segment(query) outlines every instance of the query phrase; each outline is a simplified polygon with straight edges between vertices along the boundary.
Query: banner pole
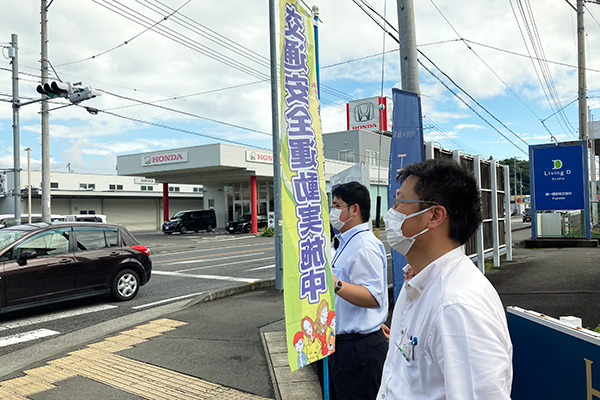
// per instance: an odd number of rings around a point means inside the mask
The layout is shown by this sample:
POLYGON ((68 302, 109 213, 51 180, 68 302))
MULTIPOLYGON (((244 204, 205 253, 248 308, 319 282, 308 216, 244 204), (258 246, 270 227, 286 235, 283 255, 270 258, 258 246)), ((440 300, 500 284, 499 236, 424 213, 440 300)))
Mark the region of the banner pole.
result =
MULTIPOLYGON (((318 28, 319 8, 315 4, 312 8, 314 19, 314 26, 315 48, 315 62, 316 66, 317 88, 317 96, 320 101, 320 81, 319 60, 319 47, 318 32, 318 28)), ((329 356, 323 357, 323 380, 324 400, 329 400, 329 369, 328 360, 329 356)), ((319 103, 319 110, 320 108, 320 102, 319 103)))

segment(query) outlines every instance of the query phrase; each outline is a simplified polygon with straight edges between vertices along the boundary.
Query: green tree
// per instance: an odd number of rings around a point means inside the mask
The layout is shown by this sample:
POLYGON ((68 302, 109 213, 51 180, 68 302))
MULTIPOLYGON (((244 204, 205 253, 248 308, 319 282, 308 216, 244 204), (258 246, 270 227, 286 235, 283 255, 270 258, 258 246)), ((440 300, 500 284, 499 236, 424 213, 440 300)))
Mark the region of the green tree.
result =
POLYGON ((515 161, 516 163, 516 178, 517 182, 516 186, 518 194, 520 194, 521 190, 519 185, 522 184, 522 191, 523 195, 530 195, 530 185, 529 164, 529 160, 520 160, 513 157, 499 161, 500 164, 509 166, 510 170, 510 182, 511 194, 514 194, 515 182, 515 161))

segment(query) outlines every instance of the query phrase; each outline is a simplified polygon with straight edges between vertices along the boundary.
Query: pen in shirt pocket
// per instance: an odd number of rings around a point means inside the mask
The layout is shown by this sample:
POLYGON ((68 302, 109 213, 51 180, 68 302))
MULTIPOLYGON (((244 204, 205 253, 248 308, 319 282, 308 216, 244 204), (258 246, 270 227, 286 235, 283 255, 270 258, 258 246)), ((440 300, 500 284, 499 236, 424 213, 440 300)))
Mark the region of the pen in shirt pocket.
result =
POLYGON ((418 342, 418 341, 417 337, 410 336, 409 349, 411 361, 414 361, 415 357, 415 347, 417 346, 418 342))

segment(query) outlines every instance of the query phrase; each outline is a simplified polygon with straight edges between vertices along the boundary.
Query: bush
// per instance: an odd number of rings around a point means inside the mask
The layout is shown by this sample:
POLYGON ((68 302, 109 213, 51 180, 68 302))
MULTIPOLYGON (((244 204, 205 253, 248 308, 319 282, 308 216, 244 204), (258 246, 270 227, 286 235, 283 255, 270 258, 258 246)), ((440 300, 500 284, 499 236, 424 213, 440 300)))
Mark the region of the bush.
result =
POLYGON ((273 227, 265 227, 261 229, 260 234, 262 236, 266 237, 270 237, 274 236, 275 232, 275 228, 273 227))

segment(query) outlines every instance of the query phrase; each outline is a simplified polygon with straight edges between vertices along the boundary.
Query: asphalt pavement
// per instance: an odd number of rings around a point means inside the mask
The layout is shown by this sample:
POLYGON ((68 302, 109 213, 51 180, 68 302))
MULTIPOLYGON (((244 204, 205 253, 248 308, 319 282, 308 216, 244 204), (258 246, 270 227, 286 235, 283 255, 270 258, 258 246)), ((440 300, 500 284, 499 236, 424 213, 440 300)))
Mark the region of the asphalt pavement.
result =
MULTIPOLYGON (((178 307, 165 308, 161 316, 157 310, 137 312, 117 330, 99 334, 95 339, 85 343, 62 344, 62 348, 51 352, 43 352, 38 360, 28 365, 20 365, 10 372, 0 375, 0 399, 32 400, 117 399, 275 399, 318 399, 315 389, 315 374, 309 366, 293 374, 286 373, 284 348, 281 341, 284 328, 283 295, 273 287, 273 281, 265 281, 214 292, 189 302, 181 302, 178 307)), ((596 327, 600 322, 600 304, 597 300, 600 289, 600 248, 525 249, 517 243, 530 237, 529 229, 514 232, 515 247, 512 261, 502 260, 501 267, 490 269, 486 274, 498 291, 505 306, 514 305, 555 317, 574 315, 582 318, 584 327, 596 327)), ((29 351, 34 354, 36 344, 29 351)))

